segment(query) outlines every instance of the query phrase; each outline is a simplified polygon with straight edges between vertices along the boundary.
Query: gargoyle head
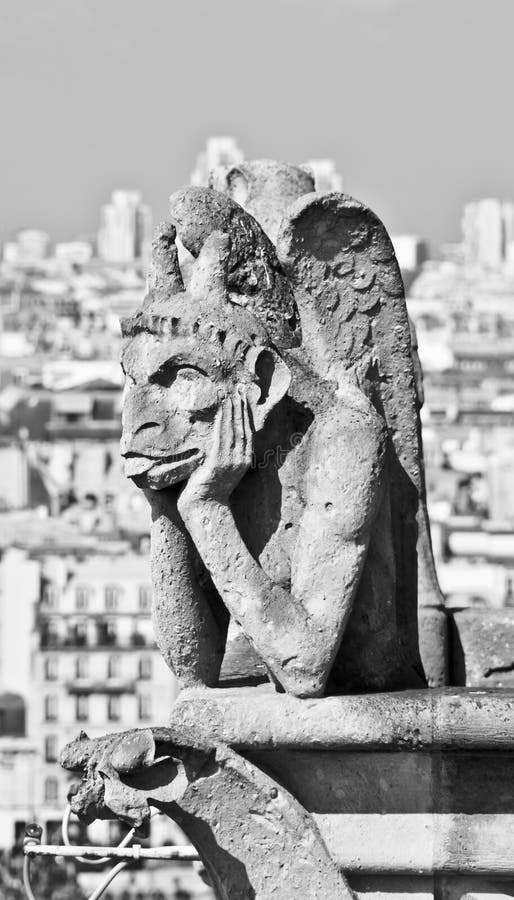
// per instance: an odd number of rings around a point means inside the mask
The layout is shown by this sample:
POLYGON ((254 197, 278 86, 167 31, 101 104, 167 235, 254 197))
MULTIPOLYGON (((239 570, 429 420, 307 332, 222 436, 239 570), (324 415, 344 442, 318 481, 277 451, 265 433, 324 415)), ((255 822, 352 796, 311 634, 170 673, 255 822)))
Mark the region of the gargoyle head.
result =
MULTIPOLYGON (((126 380, 122 421, 123 429, 121 452, 125 459, 125 472, 139 487, 159 490, 184 481, 203 462, 211 446, 215 416, 224 400, 244 385, 255 432, 262 429, 269 413, 287 392, 290 380, 289 371, 275 343, 291 347, 297 340, 294 321, 287 321, 286 312, 294 317, 294 302, 282 275, 271 244, 263 233, 259 237, 263 245, 246 248, 249 258, 244 257, 240 239, 234 250, 232 237, 221 231, 213 231, 204 238, 186 290, 178 261, 174 226, 164 225, 154 241, 153 268, 149 292, 140 311, 122 322, 123 341, 122 362, 126 380), (273 291, 266 287, 266 265, 268 256, 277 269, 268 273, 273 280, 273 291), (235 252, 238 261, 236 277, 229 274, 235 252), (251 266, 257 250, 261 250, 260 267, 251 266), (248 293, 253 282, 255 290, 253 294, 248 293)), ((198 235, 191 236, 185 228, 185 238, 197 250, 198 235)), ((228 198, 219 196, 222 204, 236 205, 228 198)), ((251 217, 238 207, 241 216, 251 217)), ((179 203, 178 216, 184 213, 179 203)))
POLYGON ((174 784, 182 765, 167 754, 159 758, 156 743, 151 729, 143 729, 91 739, 83 732, 63 749, 60 760, 62 767, 81 775, 82 780, 78 789, 70 798, 71 809, 86 825, 97 819, 120 819, 135 827, 141 827, 150 817, 149 797, 166 800, 166 791, 179 789, 180 785, 174 784))

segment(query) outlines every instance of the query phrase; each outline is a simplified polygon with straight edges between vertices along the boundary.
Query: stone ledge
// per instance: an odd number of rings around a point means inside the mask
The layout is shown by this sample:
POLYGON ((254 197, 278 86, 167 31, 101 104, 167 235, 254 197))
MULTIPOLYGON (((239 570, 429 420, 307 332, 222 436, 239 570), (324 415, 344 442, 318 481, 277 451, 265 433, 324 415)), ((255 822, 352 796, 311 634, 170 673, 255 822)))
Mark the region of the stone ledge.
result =
POLYGON ((514 689, 514 608, 505 607, 500 609, 488 609, 484 608, 456 610, 452 611, 450 622, 451 648, 451 680, 453 684, 476 688, 497 689, 514 689))
POLYGON ((514 749, 514 690, 434 689, 361 695, 349 695, 311 700, 302 700, 275 692, 269 684, 261 687, 182 691, 173 707, 170 725, 172 737, 179 744, 206 749, 221 744, 243 749, 409 750, 454 748, 471 750, 514 749))

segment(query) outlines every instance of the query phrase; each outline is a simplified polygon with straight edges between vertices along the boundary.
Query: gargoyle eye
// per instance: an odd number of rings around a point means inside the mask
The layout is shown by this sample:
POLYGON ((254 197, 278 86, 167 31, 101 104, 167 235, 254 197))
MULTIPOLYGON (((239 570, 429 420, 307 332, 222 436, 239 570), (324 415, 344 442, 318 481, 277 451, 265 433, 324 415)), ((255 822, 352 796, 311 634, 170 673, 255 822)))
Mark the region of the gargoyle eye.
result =
POLYGON ((195 382, 203 378, 208 377, 207 373, 198 367, 187 365, 177 365, 176 363, 166 362, 150 377, 150 381, 158 384, 164 387, 169 387, 177 380, 195 382))

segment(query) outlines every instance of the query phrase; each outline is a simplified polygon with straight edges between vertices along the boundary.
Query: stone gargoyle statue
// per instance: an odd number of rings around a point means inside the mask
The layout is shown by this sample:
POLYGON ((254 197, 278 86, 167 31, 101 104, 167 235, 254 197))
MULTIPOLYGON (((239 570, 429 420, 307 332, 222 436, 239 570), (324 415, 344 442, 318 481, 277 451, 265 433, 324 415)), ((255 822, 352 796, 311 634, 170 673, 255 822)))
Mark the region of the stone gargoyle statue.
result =
MULTIPOLYGON (((84 776, 70 806, 85 821, 117 817, 138 827, 148 820, 151 806, 172 817, 195 844, 219 900, 296 900, 354 896, 321 832, 312 803, 287 781, 297 751, 329 750, 317 724, 310 732, 305 711, 317 707, 333 739, 342 715, 358 737, 358 714, 344 706, 351 698, 326 695, 426 687, 417 645, 417 544, 425 589, 438 597, 427 525, 419 418, 421 390, 399 269, 385 227, 369 209, 344 193, 315 194, 312 176, 301 168, 263 161, 213 173, 211 188, 186 188, 171 197, 172 224, 161 226, 155 238, 149 289, 140 310, 122 322, 125 388, 122 445, 126 474, 145 492, 152 509, 153 621, 159 649, 185 689, 174 706, 168 726, 91 739, 83 734, 63 750, 62 765, 84 776), (227 709, 237 698, 233 727, 227 727, 227 709), (278 690, 255 687, 257 681, 270 680, 278 690)), ((395 714, 390 695, 384 696, 385 717, 395 714)), ((313 760, 313 769, 325 766, 329 751, 313 760)))
POLYGON ((302 697, 425 686, 417 639, 417 518, 423 484, 418 398, 403 284, 390 239, 382 223, 366 206, 344 194, 308 192, 310 175, 295 167, 266 162, 245 165, 255 189, 245 209, 234 199, 240 187, 220 172, 213 181, 224 190, 189 187, 171 196, 172 224, 162 225, 155 239, 149 289, 140 310, 122 322, 125 388, 122 445, 126 474, 146 493, 152 508, 153 619, 158 648, 184 687, 217 687, 232 644, 244 647, 278 689, 302 697), (253 202, 268 232, 250 213, 253 202))

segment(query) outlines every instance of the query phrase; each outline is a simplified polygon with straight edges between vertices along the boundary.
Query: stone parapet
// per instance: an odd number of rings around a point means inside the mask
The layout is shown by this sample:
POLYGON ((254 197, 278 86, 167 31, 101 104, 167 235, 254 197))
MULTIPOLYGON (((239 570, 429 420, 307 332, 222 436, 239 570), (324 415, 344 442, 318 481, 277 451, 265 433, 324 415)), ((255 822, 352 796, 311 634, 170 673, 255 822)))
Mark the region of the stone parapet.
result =
POLYGON ((307 702, 262 689, 182 693, 173 711, 171 727, 198 747, 215 737, 216 743, 228 744, 295 797, 311 816, 329 852, 358 896, 459 898, 469 891, 478 897, 494 891, 498 884, 514 895, 514 784, 511 777, 514 760, 514 691, 453 689, 335 697, 307 702))
POLYGON ((451 617, 450 666, 451 683, 472 687, 497 688, 514 689, 514 608, 491 609, 487 608, 470 608, 453 612, 451 617))
POLYGON ((435 689, 301 700, 265 687, 183 691, 174 705, 169 726, 90 740, 83 736, 67 748, 62 759, 67 768, 84 771, 86 779, 71 805, 84 818, 117 816, 136 825, 147 819, 152 805, 171 816, 186 832, 202 858, 220 899, 296 900, 300 888, 313 900, 348 898, 439 898, 458 900, 465 894, 505 893, 514 897, 514 779, 514 691, 502 690, 435 689))
POLYGON ((189 746, 203 747, 224 744, 236 748, 241 752, 272 749, 305 750, 414 750, 427 749, 514 750, 514 690, 473 690, 454 688, 352 695, 310 700, 303 700, 284 694, 275 693, 269 684, 256 688, 231 688, 182 692, 174 705, 170 727, 189 746))

